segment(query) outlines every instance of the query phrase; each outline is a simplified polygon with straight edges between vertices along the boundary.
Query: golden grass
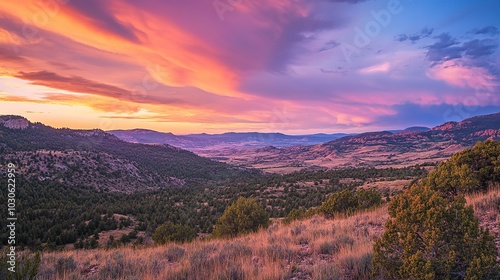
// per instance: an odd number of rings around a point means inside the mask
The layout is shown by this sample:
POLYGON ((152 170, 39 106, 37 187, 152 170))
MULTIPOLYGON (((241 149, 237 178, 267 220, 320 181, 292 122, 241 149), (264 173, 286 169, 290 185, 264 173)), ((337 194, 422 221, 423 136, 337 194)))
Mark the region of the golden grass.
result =
POLYGON ((499 253, 499 257, 497 257, 497 262, 500 262, 500 193, 500 184, 492 185, 488 191, 489 192, 481 192, 466 196, 467 204, 472 206, 474 210, 475 215, 479 220, 480 227, 487 228, 494 237, 496 246, 499 253))
MULTIPOLYGON (((141 248, 125 247, 107 250, 102 249, 82 251, 46 252, 42 257, 42 262, 39 272, 39 279, 204 279, 364 279, 369 279, 373 241, 383 233, 385 224, 388 218, 387 207, 383 206, 375 209, 329 220, 318 216, 284 225, 277 219, 272 226, 256 233, 231 239, 198 240, 187 244, 171 244, 141 248)), ((500 200, 500 187, 496 186, 486 193, 473 194, 466 197, 468 204, 473 206, 482 227, 488 227, 500 245, 500 238, 498 230, 498 207, 500 200)))
POLYGON ((291 279, 327 279, 327 273, 337 273, 339 277, 359 273, 352 270, 360 269, 357 261, 364 258, 363 267, 370 265, 373 240, 383 232, 385 222, 388 217, 386 208, 382 207, 369 212, 362 212, 350 217, 341 217, 331 220, 318 216, 302 221, 295 221, 288 225, 281 225, 279 220, 267 229, 249 235, 227 240, 217 239, 203 241, 199 240, 188 244, 174 244, 136 249, 128 247, 106 250, 101 249, 82 251, 49 252, 43 255, 39 273, 40 279, 291 279), (335 266, 332 271, 331 265, 335 266))
POLYGON ((481 212, 488 208, 492 208, 496 209, 500 200, 500 184, 492 185, 487 192, 479 192, 472 194, 466 196, 467 204, 473 206, 475 213, 476 211, 481 212))

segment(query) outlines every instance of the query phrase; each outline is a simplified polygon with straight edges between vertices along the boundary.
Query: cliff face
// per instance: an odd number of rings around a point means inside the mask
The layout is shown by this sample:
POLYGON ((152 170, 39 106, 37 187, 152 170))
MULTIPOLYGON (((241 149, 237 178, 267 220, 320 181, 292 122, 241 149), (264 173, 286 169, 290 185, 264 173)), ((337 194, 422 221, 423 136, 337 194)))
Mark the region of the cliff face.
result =
POLYGON ((20 130, 27 129, 30 125, 31 123, 26 119, 18 116, 1 116, 0 119, 0 124, 4 126, 5 127, 12 129, 22 129, 20 130))

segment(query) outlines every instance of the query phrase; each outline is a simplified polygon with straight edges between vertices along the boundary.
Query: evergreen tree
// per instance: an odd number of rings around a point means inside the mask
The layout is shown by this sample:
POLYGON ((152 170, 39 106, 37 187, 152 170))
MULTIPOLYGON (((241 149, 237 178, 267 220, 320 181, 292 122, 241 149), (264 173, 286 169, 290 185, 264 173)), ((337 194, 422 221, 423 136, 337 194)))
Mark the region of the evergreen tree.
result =
POLYGON ((234 203, 228 206, 217 222, 215 227, 214 234, 216 236, 235 236, 241 234, 258 231, 257 230, 262 227, 266 228, 269 224, 269 215, 265 209, 257 202, 255 198, 249 198, 239 197, 234 203))
POLYGON ((422 180, 422 184, 431 186, 433 189, 438 190, 450 197, 460 194, 488 189, 489 184, 500 182, 500 142, 489 140, 483 143, 479 141, 474 147, 455 154, 448 160, 442 163, 432 172, 428 176, 422 180))
POLYGON ((190 227, 186 225, 175 224, 169 221, 168 221, 157 228, 152 235, 152 239, 158 244, 164 244, 168 242, 188 242, 193 240, 196 236, 195 230, 190 227))
POLYGON ((374 190, 367 190, 361 189, 355 192, 347 190, 344 190, 331 194, 326 200, 319 208, 319 212, 323 214, 328 217, 333 217, 337 214, 342 213, 350 213, 357 210, 366 209, 381 204, 381 196, 379 192, 374 190))
POLYGON ((429 186, 415 186, 393 199, 389 206, 389 213, 391 218, 386 225, 386 230, 380 239, 376 240, 374 247, 373 268, 374 275, 382 279, 497 279, 492 275, 497 253, 493 238, 488 232, 479 227, 478 221, 474 216, 472 207, 465 206, 466 202, 464 196, 456 196, 451 201, 441 193, 435 191, 429 186))

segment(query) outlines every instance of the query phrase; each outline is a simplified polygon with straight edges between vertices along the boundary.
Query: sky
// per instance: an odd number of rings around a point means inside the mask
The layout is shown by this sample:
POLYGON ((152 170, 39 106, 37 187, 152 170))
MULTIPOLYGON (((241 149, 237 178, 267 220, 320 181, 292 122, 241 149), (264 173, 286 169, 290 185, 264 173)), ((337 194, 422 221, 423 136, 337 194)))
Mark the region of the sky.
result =
POLYGON ((144 128, 179 134, 257 131, 295 134, 375 131, 416 126, 435 126, 448 121, 459 121, 473 116, 500 112, 500 0, 267 0, 142 0, 25 0, 21 1, 3 1, 0 5, 0 114, 22 115, 30 120, 56 127, 114 129, 144 128))

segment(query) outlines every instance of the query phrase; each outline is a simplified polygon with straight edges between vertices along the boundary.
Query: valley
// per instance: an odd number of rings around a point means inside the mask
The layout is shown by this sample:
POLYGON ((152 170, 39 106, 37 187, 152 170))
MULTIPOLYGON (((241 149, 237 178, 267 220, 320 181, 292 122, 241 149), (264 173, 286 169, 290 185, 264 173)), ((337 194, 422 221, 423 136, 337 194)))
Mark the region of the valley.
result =
POLYGON ((484 141, 488 139, 500 141, 500 113, 468 119, 458 123, 451 122, 433 128, 427 131, 403 131, 394 133, 390 132, 373 132, 344 137, 317 145, 285 147, 279 148, 271 146, 257 149, 228 149, 221 151, 205 151, 198 154, 237 166, 255 168, 276 173, 287 173, 303 169, 334 168, 367 167, 383 168, 392 167, 398 168, 417 164, 438 163, 448 158, 453 154, 473 145, 478 141, 484 141))
MULTIPOLYGON (((93 278, 102 279, 137 277, 163 277, 167 279, 190 279, 201 273, 210 274, 212 279, 237 273, 241 279, 264 279, 265 274, 272 279, 322 279, 339 275, 347 279, 370 279, 374 241, 380 238, 388 218, 387 205, 426 178, 431 178, 454 153, 458 158, 464 149, 472 147, 494 153, 499 135, 500 113, 442 125, 429 130, 366 133, 343 137, 321 144, 288 147, 232 148, 212 154, 199 151, 195 153, 164 143, 129 143, 101 130, 56 129, 16 116, 0 116, 0 168, 6 169, 8 163, 15 165, 18 179, 16 197, 19 207, 16 242, 24 250, 26 265, 30 265, 33 252, 44 252, 37 274, 39 279, 93 278), (234 202, 242 198, 255 199, 269 218, 269 227, 235 239, 215 236, 217 224, 234 202), (194 240, 185 244, 181 241, 158 244, 155 234, 158 228, 167 224, 180 227, 180 238, 186 230, 194 233, 194 240), (332 206, 328 200, 350 194, 359 196, 332 206), (241 265, 231 261, 211 268, 228 254, 241 265), (473 145, 486 139, 488 144, 473 145), (131 250, 138 250, 139 255, 132 255, 131 250), (121 273, 123 266, 131 268, 121 273), (143 258, 154 258, 153 263, 143 258), (203 257, 208 263, 200 262, 203 257)), ((482 225, 491 230, 498 246, 500 238, 498 228, 500 200, 498 196, 497 160, 477 160, 492 165, 488 172, 480 171, 485 177, 479 186, 489 185, 488 192, 467 197, 482 225)), ((0 199, 6 199, 7 193, 2 189, 0 199)), ((5 213, 0 212, 0 219, 6 220, 5 213)), ((473 157, 481 157, 485 152, 479 152, 473 157)), ((0 239, 7 240, 4 232, 0 239)), ((470 160, 468 155, 461 160, 470 160)))

